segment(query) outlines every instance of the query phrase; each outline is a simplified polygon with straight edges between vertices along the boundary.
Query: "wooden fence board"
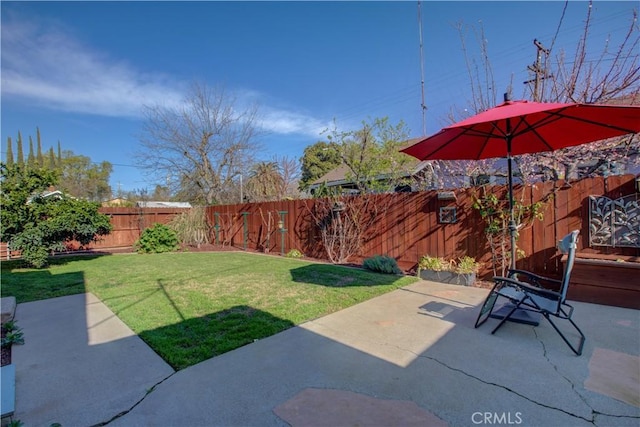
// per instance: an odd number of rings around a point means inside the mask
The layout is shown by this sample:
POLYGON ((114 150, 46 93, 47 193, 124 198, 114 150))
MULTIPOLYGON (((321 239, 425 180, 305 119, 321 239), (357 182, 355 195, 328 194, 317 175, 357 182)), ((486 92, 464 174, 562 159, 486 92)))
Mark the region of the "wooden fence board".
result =
MULTIPOLYGON (((354 261, 377 254, 394 256, 403 268, 415 267, 420 257, 426 254, 454 259, 466 255, 474 257, 485 264, 479 276, 487 278, 493 274, 490 267, 491 254, 484 233, 484 221, 472 206, 474 194, 478 194, 479 188, 455 190, 457 201, 438 200, 437 191, 377 195, 371 196, 378 207, 389 206, 385 214, 372 226, 369 240, 365 242, 361 256, 354 261), (455 206, 457 210, 457 223, 443 225, 438 219, 440 207, 455 206)), ((594 194, 615 198, 635 192, 635 177, 631 175, 583 179, 566 186, 563 181, 538 183, 532 188, 517 187, 518 197, 523 196, 528 203, 538 201, 552 193, 542 222, 535 221, 529 228, 522 230, 519 244, 527 255, 518 265, 545 275, 559 276, 562 270, 555 248, 557 240, 573 229, 581 229, 579 250, 588 253, 601 253, 640 256, 640 249, 628 248, 588 247, 588 196, 594 194)), ((319 229, 312 215, 319 201, 314 199, 262 203, 215 206, 207 207, 206 212, 211 229, 212 243, 217 233, 219 244, 262 251, 268 229, 268 212, 272 218, 268 250, 275 253, 296 249, 313 258, 326 258, 319 229), (285 244, 282 248, 282 235, 277 228, 279 212, 285 212, 285 244)), ((95 249, 100 249, 131 246, 145 228, 157 222, 166 223, 186 209, 173 209, 101 208, 101 212, 109 215, 114 228, 113 232, 103 240, 90 246, 95 249)), ((505 197, 506 189, 503 185, 489 189, 500 197, 505 197)), ((6 244, 0 247, 0 255, 6 260, 6 244)))

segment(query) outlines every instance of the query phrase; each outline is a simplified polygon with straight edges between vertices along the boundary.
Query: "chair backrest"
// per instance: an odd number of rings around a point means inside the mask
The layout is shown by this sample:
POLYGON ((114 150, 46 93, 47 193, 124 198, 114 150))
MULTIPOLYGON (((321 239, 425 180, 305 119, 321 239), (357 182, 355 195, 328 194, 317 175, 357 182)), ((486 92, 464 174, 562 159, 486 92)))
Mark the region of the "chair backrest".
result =
POLYGON ((560 292, 562 296, 561 298, 561 302, 565 302, 571 274, 575 259, 579 230, 574 230, 559 241, 557 247, 560 252, 567 255, 567 260, 562 279, 560 292))

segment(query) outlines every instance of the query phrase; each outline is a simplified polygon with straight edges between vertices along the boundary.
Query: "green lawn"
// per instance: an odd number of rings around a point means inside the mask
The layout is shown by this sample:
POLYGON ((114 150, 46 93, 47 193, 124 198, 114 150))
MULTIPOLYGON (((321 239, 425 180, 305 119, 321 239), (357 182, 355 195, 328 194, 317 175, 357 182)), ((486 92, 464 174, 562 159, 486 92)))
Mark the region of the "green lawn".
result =
POLYGON ((181 369, 309 320, 334 312, 413 282, 417 278, 378 274, 363 270, 257 254, 223 252, 219 253, 174 253, 147 255, 132 254, 90 257, 55 258, 47 270, 20 268, 18 262, 2 262, 1 296, 14 295, 19 303, 91 291, 172 366, 181 369))

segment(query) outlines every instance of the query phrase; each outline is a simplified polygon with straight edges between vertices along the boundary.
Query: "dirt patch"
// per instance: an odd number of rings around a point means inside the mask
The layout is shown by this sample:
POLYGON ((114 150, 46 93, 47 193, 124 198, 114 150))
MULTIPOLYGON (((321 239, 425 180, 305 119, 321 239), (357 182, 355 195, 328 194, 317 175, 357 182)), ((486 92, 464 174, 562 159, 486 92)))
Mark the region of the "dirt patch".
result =
MULTIPOLYGON (((11 358, 11 347, 9 346, 1 346, 1 361, 0 366, 5 366, 11 364, 12 359, 11 358)), ((1 330, 1 336, 4 340, 7 331, 6 331, 4 327, 2 327, 1 330)))

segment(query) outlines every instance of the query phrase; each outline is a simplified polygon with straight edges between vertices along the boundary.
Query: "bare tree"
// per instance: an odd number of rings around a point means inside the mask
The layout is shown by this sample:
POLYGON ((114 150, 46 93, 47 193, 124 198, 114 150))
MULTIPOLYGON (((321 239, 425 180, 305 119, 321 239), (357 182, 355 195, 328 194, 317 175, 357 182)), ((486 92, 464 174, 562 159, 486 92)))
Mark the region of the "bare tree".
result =
MULTIPOLYGON (((592 3, 584 3, 586 10, 583 31, 572 55, 558 46, 557 41, 569 2, 565 2, 565 6, 553 38, 545 43, 549 48, 544 50, 540 41, 534 39, 540 58, 530 69, 534 75, 526 83, 524 93, 534 101, 553 102, 640 104, 640 33, 637 21, 637 10, 631 10, 625 35, 617 45, 609 41, 601 50, 595 51, 589 47, 589 36, 594 21, 592 3)), ((573 178, 621 172, 630 164, 640 164, 640 139, 637 134, 560 150, 550 153, 538 153, 516 157, 516 176, 527 182, 543 179, 573 178)), ((471 96, 465 106, 453 106, 448 116, 448 122, 452 123, 495 106, 496 102, 496 86, 482 23, 479 29, 458 24, 456 28, 459 33, 469 80, 471 96), (479 47, 479 57, 470 56, 466 42, 472 30, 479 47)), ((442 164, 442 169, 463 174, 474 168, 466 162, 442 164)), ((507 91, 512 92, 512 81, 507 91)))
MULTIPOLYGON (((640 32, 637 22, 637 10, 630 12, 628 27, 624 36, 618 45, 611 45, 610 38, 600 52, 594 52, 589 49, 588 40, 593 21, 593 10, 591 0, 587 7, 584 29, 572 56, 564 50, 560 50, 554 57, 555 35, 546 53, 540 72, 544 76, 539 85, 540 94, 532 93, 533 97, 548 102, 566 102, 612 104, 640 104, 640 32)), ((630 135, 561 150, 551 153, 541 153, 523 156, 517 160, 523 176, 543 179, 574 178, 623 172, 626 166, 640 163, 640 138, 636 135, 630 135)), ((563 21, 561 16, 558 26, 559 31, 563 21)), ((529 86, 529 91, 535 90, 529 86)))
POLYGON ((235 182, 242 170, 248 170, 253 163, 254 155, 259 148, 258 142, 257 109, 255 105, 243 110, 238 108, 235 97, 221 88, 211 88, 205 85, 193 84, 180 107, 170 107, 159 105, 145 107, 145 117, 144 132, 141 138, 142 150, 137 154, 138 164, 152 176, 161 181, 168 180, 174 192, 179 192, 190 201, 207 204, 226 203, 237 199, 237 195, 229 190, 236 187, 235 182), (166 177, 176 177, 170 180, 166 177))
POLYGON ((301 176, 301 164, 298 159, 285 156, 280 157, 274 156, 274 160, 279 166, 282 176, 282 187, 280 190, 280 199, 289 198, 299 198, 300 194, 298 189, 301 176))
MULTIPOLYGON (((526 82, 525 92, 533 101, 571 103, 593 103, 640 104, 640 33, 637 23, 637 10, 630 11, 628 28, 624 36, 616 46, 608 43, 600 50, 596 52, 589 48, 589 36, 593 21, 592 2, 582 3, 587 7, 583 30, 574 52, 570 54, 558 48, 556 43, 568 4, 566 1, 555 35, 549 42, 533 40, 538 50, 538 58, 533 67, 528 67, 534 73, 533 78, 526 82)), ((539 153, 515 157, 515 177, 527 183, 542 179, 576 178, 582 176, 623 172, 629 162, 640 163, 640 139, 638 135, 629 135, 547 153, 539 153)), ((480 47, 480 60, 471 59, 466 48, 464 27, 459 24, 458 29, 461 39, 470 83, 471 97, 465 108, 454 107, 448 117, 452 122, 495 106, 496 87, 490 62, 490 57, 482 30, 475 31, 480 47)), ((504 268, 508 263, 509 251, 504 250, 508 230, 503 220, 506 207, 487 194, 477 199, 475 206, 481 212, 488 212, 486 232, 496 266, 504 268)), ((440 167, 450 173, 461 175, 472 173, 473 169, 471 162, 441 162, 440 167)), ((516 208, 528 213, 530 218, 540 218, 544 211, 544 204, 528 205, 521 197, 516 202, 516 208)), ((526 221, 518 217, 519 228, 527 225, 526 221)))
POLYGON ((321 242, 329 260, 333 263, 345 263, 362 254, 363 247, 366 241, 377 233, 379 224, 392 203, 397 201, 397 194, 387 194, 385 195, 369 195, 345 196, 335 195, 310 202, 305 205, 320 233, 321 242))

